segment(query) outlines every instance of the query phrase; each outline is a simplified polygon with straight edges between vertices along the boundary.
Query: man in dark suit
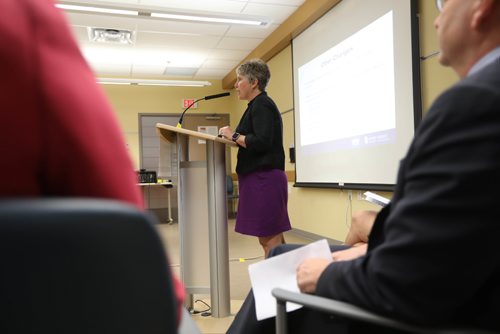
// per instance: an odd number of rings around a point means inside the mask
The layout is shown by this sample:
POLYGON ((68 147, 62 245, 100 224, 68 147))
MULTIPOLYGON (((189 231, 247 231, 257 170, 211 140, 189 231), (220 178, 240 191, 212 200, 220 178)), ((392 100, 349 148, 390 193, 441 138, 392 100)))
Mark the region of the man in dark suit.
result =
MULTIPOLYGON (((498 214, 500 178, 500 0, 437 0, 440 15, 434 20, 441 50, 440 59, 441 64, 452 67, 462 80, 438 97, 418 129, 406 157, 401 163, 392 202, 377 215, 369 236, 367 252, 354 259, 344 261, 341 256, 331 263, 320 259, 307 259, 297 269, 297 281, 301 291, 351 303, 382 314, 417 324, 468 326, 500 331, 500 254, 497 248, 500 225, 498 214)), ((291 333, 322 332, 336 328, 336 333, 349 331, 350 324, 341 324, 314 311, 303 309, 289 313, 291 333)), ((246 333, 258 331, 262 333, 273 330, 274 319, 258 322, 248 311, 249 299, 228 332, 246 333)))

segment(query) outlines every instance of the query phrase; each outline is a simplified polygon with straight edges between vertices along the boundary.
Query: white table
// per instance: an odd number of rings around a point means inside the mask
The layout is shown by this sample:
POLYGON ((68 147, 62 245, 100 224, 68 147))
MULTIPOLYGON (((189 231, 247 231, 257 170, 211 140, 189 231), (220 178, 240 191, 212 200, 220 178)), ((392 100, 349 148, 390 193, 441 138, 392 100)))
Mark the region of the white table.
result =
MULTIPOLYGON (((168 221, 169 223, 173 222, 171 210, 171 188, 173 187, 173 183, 170 181, 161 181, 163 182, 153 183, 137 183, 137 185, 144 189, 146 187, 155 187, 159 186, 163 187, 167 189, 168 203, 167 201, 168 207, 168 221)), ((150 197, 148 194, 148 209, 150 206, 150 197)))

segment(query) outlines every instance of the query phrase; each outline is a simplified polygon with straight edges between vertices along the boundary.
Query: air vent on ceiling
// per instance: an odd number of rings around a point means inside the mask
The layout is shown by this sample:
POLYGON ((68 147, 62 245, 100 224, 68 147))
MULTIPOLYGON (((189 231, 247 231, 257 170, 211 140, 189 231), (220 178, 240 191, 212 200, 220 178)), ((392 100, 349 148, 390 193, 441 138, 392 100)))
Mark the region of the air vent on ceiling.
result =
POLYGON ((113 29, 103 28, 88 28, 89 36, 90 41, 94 42, 103 43, 122 44, 129 45, 134 43, 133 40, 134 35, 132 31, 126 30, 113 29))

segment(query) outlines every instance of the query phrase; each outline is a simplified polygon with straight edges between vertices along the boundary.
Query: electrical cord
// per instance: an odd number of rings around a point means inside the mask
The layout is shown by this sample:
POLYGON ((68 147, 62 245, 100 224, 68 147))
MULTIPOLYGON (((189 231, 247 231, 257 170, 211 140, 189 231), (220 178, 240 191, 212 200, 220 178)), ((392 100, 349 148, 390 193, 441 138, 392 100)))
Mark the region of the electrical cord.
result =
POLYGON ((263 258, 263 256, 254 256, 256 257, 239 258, 235 258, 229 259, 229 262, 242 262, 254 260, 261 258, 263 258))
POLYGON ((352 217, 352 191, 349 191, 348 194, 347 198, 347 202, 345 214, 345 224, 347 228, 350 228, 351 219, 348 217, 352 217), (350 216, 349 214, 350 212, 350 216))
MULTIPOLYGON (((261 256, 250 257, 244 258, 233 258, 229 259, 229 262, 242 262, 256 260, 262 258, 263 258, 262 254, 261 256)), ((180 264, 176 263, 175 264, 171 264, 168 266, 173 267, 180 267, 180 264)))
POLYGON ((211 311, 211 306, 202 300, 199 299, 194 301, 194 303, 195 303, 199 302, 204 304, 207 308, 204 310, 199 310, 199 311, 194 309, 194 308, 190 310, 190 313, 193 314, 199 314, 202 316, 210 316, 211 314, 210 309, 211 311))

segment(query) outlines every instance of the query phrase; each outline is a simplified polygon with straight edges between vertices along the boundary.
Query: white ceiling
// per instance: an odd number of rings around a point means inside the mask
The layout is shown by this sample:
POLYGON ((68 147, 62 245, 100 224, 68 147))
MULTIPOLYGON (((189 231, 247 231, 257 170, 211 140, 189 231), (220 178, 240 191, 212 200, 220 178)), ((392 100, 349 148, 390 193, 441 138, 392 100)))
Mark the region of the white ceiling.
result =
POLYGON ((265 26, 255 26, 214 23, 201 23, 148 18, 121 17, 102 14, 91 14, 71 12, 66 13, 85 57, 99 77, 109 77, 200 80, 211 79, 222 79, 299 7, 306 0, 109 0, 105 1, 63 0, 67 4, 92 5, 120 7, 152 11, 198 14, 213 16, 218 14, 239 18, 258 18, 268 22, 265 26), (129 45, 103 44, 89 41, 87 27, 113 29, 133 30, 135 44, 129 45))

